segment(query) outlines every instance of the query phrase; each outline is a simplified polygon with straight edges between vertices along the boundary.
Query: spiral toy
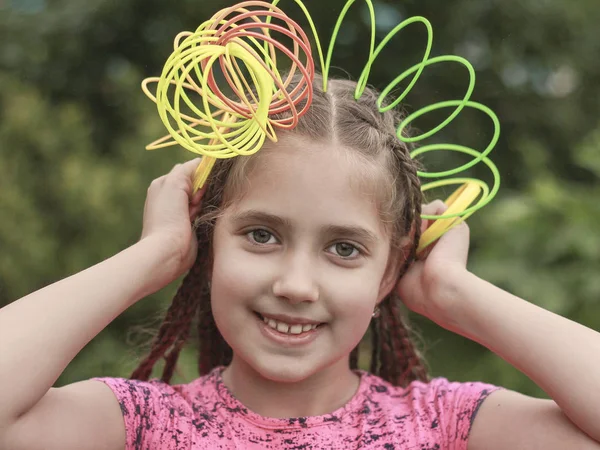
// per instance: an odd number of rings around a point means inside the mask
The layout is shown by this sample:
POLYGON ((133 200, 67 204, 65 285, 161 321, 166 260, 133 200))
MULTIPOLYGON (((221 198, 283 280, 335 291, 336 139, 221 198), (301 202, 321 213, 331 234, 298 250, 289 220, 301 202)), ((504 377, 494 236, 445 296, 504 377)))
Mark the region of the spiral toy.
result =
MULTIPOLYGON (((259 1, 245 1, 220 11, 193 32, 182 32, 175 39, 174 51, 165 63, 161 77, 144 79, 141 89, 156 103, 160 117, 169 134, 146 147, 156 149, 178 144, 188 150, 203 156, 195 176, 194 188, 198 189, 204 184, 216 159, 255 154, 267 139, 277 141, 276 128, 292 129, 310 106, 315 69, 310 42, 304 30, 278 7, 279 0, 270 3, 259 1), (224 79, 233 95, 229 98, 219 89, 214 70, 215 66, 221 69, 224 79), (278 68, 278 62, 284 58, 292 64, 284 80, 278 68), (291 49, 273 37, 276 32, 292 42, 291 49), (299 71, 303 80, 291 90, 290 81, 299 71), (288 111, 286 119, 274 120, 272 115, 288 111), (149 83, 157 83, 155 95, 149 89, 149 83)), ((367 85, 370 71, 386 44, 407 26, 420 25, 426 29, 427 37, 422 60, 397 76, 381 91, 378 101, 380 113, 394 108, 409 94, 426 68, 436 64, 459 64, 465 68, 470 82, 462 99, 437 102, 418 109, 402 120, 397 129, 398 140, 408 143, 418 143, 433 136, 451 123, 467 107, 489 116, 494 131, 487 147, 480 151, 460 144, 442 143, 421 145, 410 154, 412 158, 437 151, 452 151, 469 155, 473 159, 458 167, 436 172, 418 172, 419 177, 429 181, 421 185, 423 191, 445 186, 459 186, 446 201, 448 208, 442 215, 422 215, 423 219, 436 220, 422 235, 418 251, 422 251, 449 230, 489 203, 495 197, 500 185, 500 173, 488 156, 498 142, 500 131, 498 117, 486 106, 471 100, 475 85, 475 71, 470 62, 460 56, 448 55, 432 57, 433 31, 430 22, 422 16, 410 17, 394 27, 376 46, 375 37, 376 26, 374 6, 371 0, 364 0, 369 12, 371 29, 367 61, 358 80, 354 98, 359 99, 367 85), (444 120, 432 129, 410 137, 405 136, 404 130, 416 119, 433 111, 451 110, 444 120), (493 180, 491 187, 482 180, 457 175, 482 162, 491 172, 493 180), (409 80, 406 88, 391 102, 386 102, 386 96, 405 80, 409 80)), ((325 54, 311 16, 302 0, 293 0, 304 13, 314 40, 323 76, 323 90, 327 91, 327 78, 338 33, 348 11, 357 0, 348 0, 340 13, 325 54)))
POLYGON ((310 105, 312 97, 312 82, 314 78, 314 64, 308 39, 303 30, 277 7, 261 1, 246 1, 220 11, 193 32, 182 32, 175 38, 174 51, 168 59, 159 78, 148 78, 143 81, 142 88, 148 97, 156 103, 160 117, 170 134, 148 145, 146 149, 155 149, 178 144, 190 151, 204 156, 195 176, 194 189, 198 189, 204 184, 216 159, 255 154, 262 146, 266 138, 276 141, 275 128, 293 128, 310 105), (218 86, 214 70, 215 64, 220 68, 233 95, 230 99, 218 86), (277 67, 282 54, 292 61, 292 67, 284 80, 277 67), (293 41, 292 51, 271 36, 277 31, 293 41), (291 90, 288 86, 297 70, 302 74, 302 81, 291 90), (290 118, 274 120, 270 116, 290 110, 290 118), (149 83, 157 83, 156 94, 150 93, 149 83), (297 109, 298 104, 306 99, 303 108, 297 109), (182 106, 187 107, 190 113, 182 112, 182 106), (284 24, 273 23, 273 18, 284 24))

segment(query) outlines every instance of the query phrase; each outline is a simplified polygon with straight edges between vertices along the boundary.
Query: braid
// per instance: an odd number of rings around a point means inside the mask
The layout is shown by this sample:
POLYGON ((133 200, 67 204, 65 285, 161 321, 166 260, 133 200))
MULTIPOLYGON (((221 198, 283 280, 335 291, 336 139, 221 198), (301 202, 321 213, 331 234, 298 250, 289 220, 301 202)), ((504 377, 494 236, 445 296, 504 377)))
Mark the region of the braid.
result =
MULTIPOLYGON (((204 284, 206 288, 199 297, 199 304, 197 312, 198 354, 198 371, 201 376, 210 372, 215 367, 229 364, 232 357, 232 350, 225 341, 217 327, 212 311, 210 289, 208 278, 204 284)), ((199 243, 202 242, 206 249, 212 248, 212 234, 218 213, 223 206, 223 201, 225 181, 233 165, 233 159, 218 160, 207 182, 211 183, 205 195, 206 203, 210 205, 207 213, 198 220, 197 235, 199 243)), ((208 269, 203 272, 208 274, 208 269)), ((209 260, 210 256, 206 255, 209 260)))
POLYGON ((379 369, 380 357, 380 347, 379 342, 380 338, 379 335, 380 331, 377 323, 379 318, 374 318, 371 322, 370 328, 372 344, 372 353, 370 365, 370 373, 378 373, 379 369))
POLYGON ((416 251, 418 247, 421 236, 421 222, 422 204, 424 200, 423 194, 421 190, 421 185, 417 173, 419 166, 418 162, 411 159, 410 156, 403 153, 403 158, 401 162, 408 184, 408 192, 410 193, 408 201, 409 207, 405 208, 403 220, 405 224, 404 236, 412 236, 413 243, 409 247, 409 254, 405 257, 403 266, 401 267, 400 276, 404 274, 410 265, 416 258, 416 251))
POLYGON ((198 269, 199 265, 195 264, 191 271, 187 274, 177 292, 156 337, 153 342, 150 352, 133 372, 131 378, 143 380, 148 380, 156 363, 161 357, 165 357, 166 363, 163 371, 162 380, 168 382, 172 376, 176 362, 182 347, 188 337, 194 309, 196 304, 194 295, 197 289, 198 269), (167 356, 164 354, 171 349, 167 356))
POLYGON ((399 372, 399 380, 410 379, 415 379, 423 381, 428 380, 427 370, 423 362, 423 358, 417 350, 409 333, 409 329, 403 317, 400 307, 401 299, 393 293, 388 303, 391 312, 392 326, 395 331, 392 335, 394 341, 394 347, 398 357, 402 357, 402 362, 399 372))
POLYGON ((415 380, 428 381, 427 369, 421 355, 416 349, 411 338, 408 327, 399 308, 400 300, 396 294, 391 294, 382 301, 380 308, 380 317, 373 319, 370 329, 373 341, 370 371, 391 383, 395 385, 404 386, 415 380))
POLYGON ((203 206, 195 225, 195 229, 199 250, 195 263, 182 281, 153 342, 149 353, 132 373, 132 379, 148 380, 157 361, 161 358, 165 358, 165 364, 161 379, 165 382, 170 382, 180 353, 190 334, 192 321, 197 317, 200 346, 199 366, 203 375, 224 360, 209 355, 224 355, 231 351, 220 335, 212 316, 208 272, 212 242, 212 231, 217 216, 218 206, 221 205, 224 187, 223 179, 231 167, 231 160, 224 160, 215 164, 209 180, 209 187, 203 198, 203 206))
MULTIPOLYGON (((372 342, 371 364, 370 371, 380 376, 393 384, 404 386, 415 380, 427 381, 427 370, 422 357, 411 340, 409 328, 400 308, 401 300, 394 291, 380 303, 380 316, 373 319, 370 327, 372 342)), ((417 173, 419 163, 410 157, 410 149, 394 135, 386 139, 395 172, 404 175, 397 178, 398 192, 406 192, 406 196, 401 214, 396 223, 398 228, 394 230, 394 236, 411 236, 411 243, 394 242, 403 252, 403 263, 399 271, 399 279, 407 270, 416 257, 416 252, 421 234, 421 207, 423 200, 420 182, 417 173)))
POLYGON ((232 357, 232 351, 221 335, 218 329, 213 316, 210 300, 210 292, 207 292, 201 300, 202 307, 198 311, 198 337, 199 341, 198 370, 199 374, 203 375, 209 372, 215 367, 223 365, 228 365, 232 357))
POLYGON ((389 316, 390 312, 387 306, 388 302, 385 298, 380 307, 380 317, 375 321, 379 328, 378 332, 380 339, 379 362, 378 360, 379 370, 378 375, 384 379, 392 383, 397 384, 397 378, 393 373, 398 364, 401 363, 401 359, 396 360, 393 346, 394 342, 390 335, 391 333, 389 316))

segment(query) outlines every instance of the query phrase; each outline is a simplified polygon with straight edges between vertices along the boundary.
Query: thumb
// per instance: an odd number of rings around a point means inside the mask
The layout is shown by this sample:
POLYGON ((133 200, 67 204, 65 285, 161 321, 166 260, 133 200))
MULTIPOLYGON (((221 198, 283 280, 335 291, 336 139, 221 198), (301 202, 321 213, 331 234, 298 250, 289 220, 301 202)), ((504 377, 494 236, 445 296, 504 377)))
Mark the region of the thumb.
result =
MULTIPOLYGON (((430 203, 423 205, 421 213, 423 215, 431 215, 438 216, 443 214, 448 208, 448 207, 442 200, 438 199, 430 203)), ((421 234, 423 234, 436 219, 426 219, 421 221, 421 234)))
POLYGON ((188 161, 184 163, 180 166, 183 172, 187 178, 191 179, 200 163, 202 159, 203 158, 199 157, 188 161))

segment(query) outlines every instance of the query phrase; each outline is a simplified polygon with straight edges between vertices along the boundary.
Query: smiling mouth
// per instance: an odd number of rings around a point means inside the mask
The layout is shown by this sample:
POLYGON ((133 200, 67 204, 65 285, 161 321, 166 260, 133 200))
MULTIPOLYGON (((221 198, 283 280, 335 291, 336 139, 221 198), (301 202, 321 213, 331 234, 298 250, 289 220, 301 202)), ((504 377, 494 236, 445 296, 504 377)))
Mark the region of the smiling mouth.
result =
POLYGON ((292 324, 270 318, 267 318, 255 311, 255 315, 268 326, 274 330, 278 331, 279 333, 291 335, 299 335, 305 333, 307 333, 325 325, 325 323, 299 324, 292 324))

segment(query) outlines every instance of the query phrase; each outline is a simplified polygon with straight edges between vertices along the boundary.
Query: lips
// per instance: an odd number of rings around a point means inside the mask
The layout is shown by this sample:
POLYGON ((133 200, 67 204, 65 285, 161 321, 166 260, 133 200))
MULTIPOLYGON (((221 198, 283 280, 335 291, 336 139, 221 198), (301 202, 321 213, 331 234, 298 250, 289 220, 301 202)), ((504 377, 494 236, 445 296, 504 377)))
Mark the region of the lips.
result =
POLYGON ((270 328, 286 335, 298 335, 310 332, 315 329, 324 324, 324 323, 310 319, 280 315, 262 314, 257 312, 256 315, 261 320, 270 328))
POLYGON ((258 313, 255 313, 256 321, 262 335, 272 343, 284 348, 293 349, 305 349, 321 335, 326 328, 326 323, 320 323, 316 322, 304 324, 294 323, 295 320, 285 319, 292 323, 278 322, 268 316, 266 317, 258 313), (303 331, 305 327, 310 327, 309 331, 303 331), (299 328, 301 330, 299 334, 292 334, 298 332, 299 328), (279 331, 277 325, 284 331, 279 331), (272 326, 275 321, 275 327, 272 326))

